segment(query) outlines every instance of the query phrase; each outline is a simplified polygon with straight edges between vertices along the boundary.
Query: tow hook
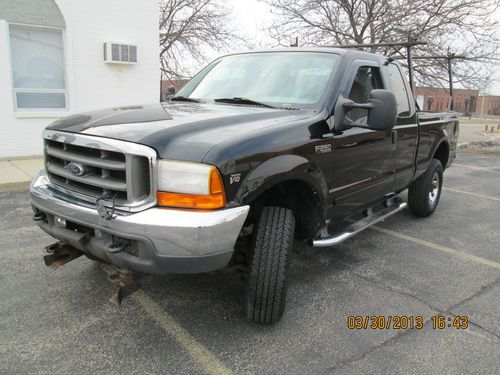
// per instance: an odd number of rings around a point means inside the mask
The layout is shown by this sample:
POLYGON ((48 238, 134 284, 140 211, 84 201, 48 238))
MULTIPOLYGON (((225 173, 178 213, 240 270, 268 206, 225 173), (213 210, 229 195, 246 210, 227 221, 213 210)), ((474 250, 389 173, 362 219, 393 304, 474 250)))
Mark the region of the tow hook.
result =
POLYGON ((33 220, 36 221, 41 221, 45 220, 46 216, 46 214, 40 211, 34 213, 32 217, 33 220))
POLYGON ((128 241, 124 240, 117 240, 119 241, 115 241, 109 245, 108 250, 109 252, 114 253, 118 253, 124 251, 128 246, 128 241))
POLYGON ((53 244, 45 247, 45 251, 49 254, 44 256, 44 261, 45 265, 54 270, 67 263, 79 257, 85 253, 63 242, 58 242, 53 244))

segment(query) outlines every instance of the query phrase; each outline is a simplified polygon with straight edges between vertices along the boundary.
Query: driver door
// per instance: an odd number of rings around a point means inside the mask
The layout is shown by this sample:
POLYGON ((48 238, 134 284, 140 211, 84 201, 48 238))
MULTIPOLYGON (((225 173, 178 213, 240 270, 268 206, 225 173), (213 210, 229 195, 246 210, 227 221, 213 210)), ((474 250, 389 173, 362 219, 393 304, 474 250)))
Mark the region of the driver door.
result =
MULTIPOLYGON (((353 213, 362 209, 392 192, 394 181, 394 166, 392 136, 392 129, 376 130, 353 127, 333 136, 332 173, 332 178, 329 190, 333 196, 336 208, 335 215, 342 216, 353 213)), ((348 77, 340 94, 358 103, 368 103, 370 92, 374 89, 385 89, 378 64, 370 61, 357 61, 352 66, 348 77)), ((351 110, 346 114, 349 118, 359 124, 367 124, 367 118, 368 110, 356 108, 351 110)))

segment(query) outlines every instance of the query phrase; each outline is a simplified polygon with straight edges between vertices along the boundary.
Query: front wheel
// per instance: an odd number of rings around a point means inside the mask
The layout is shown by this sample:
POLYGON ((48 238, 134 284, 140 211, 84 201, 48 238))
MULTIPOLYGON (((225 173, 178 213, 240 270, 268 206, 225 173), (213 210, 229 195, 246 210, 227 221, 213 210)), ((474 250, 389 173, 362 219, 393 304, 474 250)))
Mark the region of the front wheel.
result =
POLYGON ((441 194, 443 179, 443 167, 440 161, 436 159, 432 159, 431 163, 424 174, 410 184, 408 192, 408 205, 410 210, 415 216, 424 217, 430 216, 437 207, 441 194))
POLYGON ((246 300, 246 313, 248 318, 253 321, 259 323, 272 324, 280 320, 285 308, 287 285, 287 277, 294 237, 295 223, 294 215, 290 209, 279 207, 269 206, 263 208, 257 226, 253 244, 253 251, 251 264, 249 272, 248 285, 246 300))

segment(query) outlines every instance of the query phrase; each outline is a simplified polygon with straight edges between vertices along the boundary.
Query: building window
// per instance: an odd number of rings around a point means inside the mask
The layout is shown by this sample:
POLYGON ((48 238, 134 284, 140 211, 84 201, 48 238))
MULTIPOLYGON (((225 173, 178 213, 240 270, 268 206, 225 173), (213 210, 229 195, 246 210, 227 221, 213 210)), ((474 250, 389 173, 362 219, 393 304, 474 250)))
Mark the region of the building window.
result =
POLYGON ((67 95, 65 77, 65 63, 62 30, 58 29, 27 27, 15 25, 9 25, 11 52, 11 60, 14 98, 16 110, 42 110, 67 109, 67 95))

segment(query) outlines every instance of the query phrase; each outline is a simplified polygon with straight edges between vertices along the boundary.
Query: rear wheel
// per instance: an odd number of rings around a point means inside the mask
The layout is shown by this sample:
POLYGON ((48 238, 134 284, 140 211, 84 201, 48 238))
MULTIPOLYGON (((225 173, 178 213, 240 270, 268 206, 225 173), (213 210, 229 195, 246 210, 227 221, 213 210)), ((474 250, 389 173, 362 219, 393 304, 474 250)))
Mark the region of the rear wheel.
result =
POLYGON ((263 208, 256 229, 253 245, 253 251, 249 274, 246 302, 246 314, 249 319, 259 323, 272 324, 280 320, 285 308, 287 285, 287 276, 294 239, 295 221, 292 211, 286 208, 269 206, 263 208))
POLYGON ((440 199, 443 179, 443 168, 441 163, 438 159, 433 159, 425 173, 410 184, 408 192, 408 203, 410 211, 416 216, 426 217, 432 214, 436 208, 440 199))

